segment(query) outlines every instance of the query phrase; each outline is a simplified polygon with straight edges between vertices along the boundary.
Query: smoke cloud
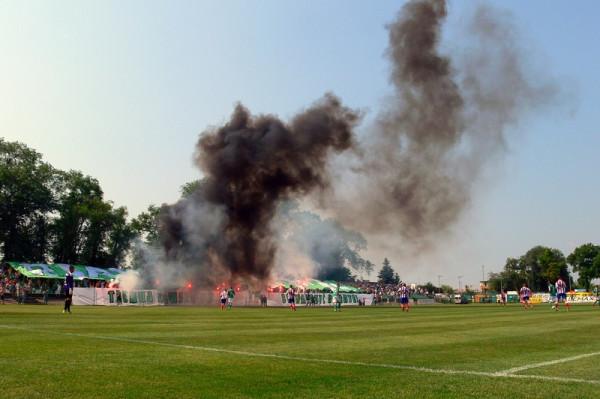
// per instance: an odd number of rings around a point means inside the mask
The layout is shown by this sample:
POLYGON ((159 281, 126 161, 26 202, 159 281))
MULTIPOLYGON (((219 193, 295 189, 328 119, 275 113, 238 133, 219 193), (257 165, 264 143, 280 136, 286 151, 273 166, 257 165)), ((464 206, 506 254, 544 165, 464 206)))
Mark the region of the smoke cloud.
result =
POLYGON ((341 276, 352 274, 367 274, 372 271, 373 265, 359 254, 368 246, 366 240, 360 233, 346 229, 335 220, 328 218, 323 218, 317 214, 301 209, 298 203, 293 200, 282 204, 278 209, 274 224, 274 232, 277 239, 277 253, 273 272, 277 278, 290 279, 304 279, 311 276, 320 279, 326 280, 337 279, 341 276))
MULTIPOLYGON (((271 115, 254 116, 240 103, 226 124, 202 132, 196 148, 195 161, 204 176, 195 192, 173 205, 163 207, 160 218, 160 235, 166 263, 189 266, 200 280, 229 278, 263 281, 269 278, 275 264, 293 257, 303 271, 317 263, 316 274, 340 257, 340 240, 332 239, 332 231, 343 232, 344 240, 355 230, 372 234, 393 233, 409 245, 426 243, 457 221, 470 202, 472 190, 486 168, 500 158, 505 149, 507 130, 531 110, 548 102, 554 96, 554 87, 528 75, 510 17, 487 7, 479 7, 471 19, 460 49, 444 56, 440 49, 441 29, 447 14, 446 2, 442 0, 414 0, 407 3, 388 27, 389 43, 386 56, 390 63, 390 80, 393 90, 373 123, 359 141, 353 133, 361 118, 360 113, 344 106, 338 98, 330 93, 288 122, 271 115), (315 193, 320 194, 320 206, 338 221, 318 222, 315 229, 306 229, 318 242, 303 235, 291 236, 272 226, 279 204, 315 193), (329 168, 333 155, 352 153, 349 171, 333 170, 342 177, 332 185, 329 168), (322 248, 330 243, 338 248, 322 248)), ((360 244, 351 248, 359 261, 366 262, 357 254, 367 246, 359 234, 350 240, 360 244)))
POLYGON ((336 209, 336 215, 344 224, 368 233, 392 233, 401 236, 406 246, 426 247, 432 238, 452 226, 470 204, 472 189, 487 167, 499 159, 506 149, 507 128, 515 124, 530 111, 551 101, 555 93, 553 85, 528 76, 510 16, 485 6, 479 7, 470 20, 466 34, 459 43, 466 48, 445 56, 440 52, 441 29, 447 14, 446 2, 442 0, 414 0, 405 5, 394 22, 388 26, 389 44, 386 54, 391 64, 390 81, 394 90, 362 143, 364 156, 353 164, 355 172, 343 182, 347 187, 352 180, 352 191, 338 187, 337 196, 326 205, 336 209))
POLYGON ((236 107, 229 121, 223 126, 205 131, 200 137, 196 151, 196 162, 205 177, 192 195, 173 206, 163 209, 161 221, 161 236, 168 259, 199 266, 208 264, 213 273, 217 270, 230 276, 263 280, 269 277, 277 249, 271 224, 279 203, 288 199, 303 196, 316 189, 325 189, 329 184, 326 165, 331 154, 349 149, 354 145, 352 130, 361 118, 357 112, 343 106, 338 98, 329 93, 311 107, 297 115, 288 123, 269 115, 253 116, 241 104, 236 107))

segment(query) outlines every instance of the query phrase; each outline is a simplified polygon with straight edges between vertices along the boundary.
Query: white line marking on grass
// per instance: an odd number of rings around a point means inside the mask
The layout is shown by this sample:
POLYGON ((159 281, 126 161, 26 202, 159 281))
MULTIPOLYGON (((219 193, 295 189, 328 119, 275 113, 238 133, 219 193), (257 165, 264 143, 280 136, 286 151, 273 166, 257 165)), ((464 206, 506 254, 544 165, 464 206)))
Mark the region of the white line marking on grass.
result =
POLYGON ((547 376, 509 374, 506 372, 484 372, 465 370, 445 369, 389 364, 329 359, 310 358, 294 356, 243 351, 209 347, 169 343, 121 337, 92 335, 65 332, 41 330, 25 328, 17 326, 5 325, 0 324, 0 328, 17 330, 37 333, 67 336, 82 338, 114 341, 176 348, 218 353, 232 354, 250 357, 269 358, 283 360, 298 361, 310 363, 322 363, 355 366, 380 368, 415 371, 435 374, 458 375, 467 375, 498 378, 529 379, 562 382, 582 383, 589 384, 600 385, 600 380, 589 380, 573 378, 568 378, 547 376))
POLYGON ((586 358, 600 355, 600 352, 593 352, 591 353, 583 354, 554 360, 530 364, 505 370, 498 374, 511 374, 523 371, 534 368, 537 368, 554 365, 558 364, 577 360, 586 358))

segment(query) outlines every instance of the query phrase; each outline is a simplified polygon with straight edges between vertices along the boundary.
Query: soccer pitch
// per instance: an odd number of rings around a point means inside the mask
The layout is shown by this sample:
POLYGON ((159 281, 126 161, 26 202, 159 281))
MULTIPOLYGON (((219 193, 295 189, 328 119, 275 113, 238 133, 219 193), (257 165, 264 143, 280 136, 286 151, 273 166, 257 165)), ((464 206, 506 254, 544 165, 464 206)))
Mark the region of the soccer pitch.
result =
POLYGON ((340 314, 329 308, 301 308, 295 313, 283 308, 235 308, 231 311, 194 307, 75 307, 72 315, 61 314, 60 306, 0 305, 0 390, 2 398, 307 398, 387 397, 500 398, 522 397, 549 398, 593 398, 600 392, 600 309, 585 305, 574 306, 571 311, 552 311, 549 305, 539 305, 528 312, 517 306, 475 305, 415 306, 408 315, 396 307, 344 308, 340 314))

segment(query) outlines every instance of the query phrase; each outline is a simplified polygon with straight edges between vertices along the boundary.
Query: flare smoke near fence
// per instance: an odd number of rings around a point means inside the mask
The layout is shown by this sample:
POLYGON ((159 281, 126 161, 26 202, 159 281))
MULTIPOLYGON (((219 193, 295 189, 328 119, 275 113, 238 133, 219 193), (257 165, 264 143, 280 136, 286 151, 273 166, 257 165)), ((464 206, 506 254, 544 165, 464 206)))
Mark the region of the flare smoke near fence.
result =
POLYGON ((419 0, 408 2, 389 26, 389 45, 386 55, 390 62, 393 92, 378 115, 377 121, 359 141, 354 132, 361 119, 358 112, 344 106, 336 96, 328 94, 287 123, 272 115, 252 116, 244 106, 238 104, 227 124, 201 133, 194 158, 204 177, 196 192, 174 205, 163 208, 160 232, 167 262, 186 265, 204 275, 215 274, 261 280, 270 277, 277 251, 277 240, 271 224, 280 202, 301 198, 318 190, 329 213, 333 213, 343 225, 368 233, 391 232, 409 242, 423 241, 452 225, 471 201, 472 187, 488 164, 496 162, 505 149, 505 131, 525 114, 553 97, 554 86, 530 79, 525 72, 515 33, 509 16, 481 6, 471 18, 462 44, 465 48, 445 56, 440 50, 440 31, 448 10, 444 0, 419 0), (352 173, 344 172, 341 184, 331 184, 328 168, 330 157, 353 149, 352 173))

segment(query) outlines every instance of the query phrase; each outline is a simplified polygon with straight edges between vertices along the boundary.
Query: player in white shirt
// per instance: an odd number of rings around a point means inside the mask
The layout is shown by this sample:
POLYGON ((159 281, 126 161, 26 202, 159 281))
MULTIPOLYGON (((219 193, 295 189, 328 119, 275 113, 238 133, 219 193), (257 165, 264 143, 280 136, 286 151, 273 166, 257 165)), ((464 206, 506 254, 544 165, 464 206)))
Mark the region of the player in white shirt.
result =
POLYGON ((567 302, 567 298, 566 291, 567 287, 565 282, 559 277, 555 285, 557 293, 556 301, 553 307, 557 312, 559 309, 559 303, 564 302, 567 309, 567 312, 570 308, 571 304, 567 302))
POLYGON ((401 308, 404 313, 404 311, 408 312, 409 310, 409 290, 405 283, 402 283, 402 284, 399 290, 399 294, 400 298, 401 308))
POLYGON ((292 285, 291 284, 289 288, 287 291, 287 299, 291 310, 296 311, 295 296, 296 294, 294 289, 292 285))
POLYGON ((220 294, 220 302, 221 310, 225 310, 226 308, 227 301, 228 295, 227 291, 224 287, 220 294))
POLYGON ((527 284, 528 283, 524 283, 522 288, 521 288, 519 292, 521 301, 522 306, 523 305, 524 309, 529 309, 533 308, 533 306, 530 302, 531 291, 527 284))

